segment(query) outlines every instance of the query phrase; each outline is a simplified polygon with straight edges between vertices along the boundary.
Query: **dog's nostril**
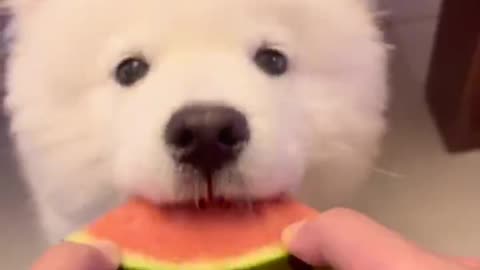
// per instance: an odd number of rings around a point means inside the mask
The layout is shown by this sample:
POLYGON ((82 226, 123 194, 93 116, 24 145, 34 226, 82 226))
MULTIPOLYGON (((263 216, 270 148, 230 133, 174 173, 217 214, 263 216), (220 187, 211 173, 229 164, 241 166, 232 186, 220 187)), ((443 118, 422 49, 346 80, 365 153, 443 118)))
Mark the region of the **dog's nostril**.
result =
POLYGON ((179 129, 178 134, 175 135, 172 139, 172 144, 176 146, 174 147, 181 148, 188 148, 192 146, 194 144, 195 140, 194 132, 191 130, 187 128, 181 128, 183 129, 179 129))
POLYGON ((235 131, 233 126, 229 126, 220 130, 218 137, 218 142, 221 144, 226 147, 234 147, 240 144, 243 140, 238 132, 235 132, 235 131))
POLYGON ((227 163, 236 159, 243 146, 249 141, 250 134, 248 124, 244 115, 232 108, 223 106, 189 106, 178 111, 173 115, 168 124, 166 130, 166 142, 180 155, 176 155, 177 161, 181 163, 188 164, 206 174, 210 174, 217 170, 222 168, 227 163))

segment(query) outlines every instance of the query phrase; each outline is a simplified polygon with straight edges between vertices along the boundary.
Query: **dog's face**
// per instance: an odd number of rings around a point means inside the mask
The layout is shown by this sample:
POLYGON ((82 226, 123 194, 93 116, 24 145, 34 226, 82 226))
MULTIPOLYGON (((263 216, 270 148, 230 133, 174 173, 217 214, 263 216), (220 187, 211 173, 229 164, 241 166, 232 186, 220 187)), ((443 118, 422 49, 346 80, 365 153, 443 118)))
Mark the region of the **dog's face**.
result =
POLYGON ((383 131, 383 112, 386 101, 385 48, 370 15, 361 0, 206 0, 198 1, 176 0, 82 0, 66 1, 62 0, 12 1, 16 15, 8 81, 8 106, 12 114, 12 125, 22 157, 31 176, 49 178, 45 187, 51 194, 79 184, 72 181, 83 181, 82 188, 89 190, 109 182, 130 194, 141 195, 158 202, 174 202, 199 199, 208 196, 231 198, 265 198, 292 191, 309 173, 325 184, 325 191, 334 186, 349 185, 363 177, 376 154, 377 143, 383 131))

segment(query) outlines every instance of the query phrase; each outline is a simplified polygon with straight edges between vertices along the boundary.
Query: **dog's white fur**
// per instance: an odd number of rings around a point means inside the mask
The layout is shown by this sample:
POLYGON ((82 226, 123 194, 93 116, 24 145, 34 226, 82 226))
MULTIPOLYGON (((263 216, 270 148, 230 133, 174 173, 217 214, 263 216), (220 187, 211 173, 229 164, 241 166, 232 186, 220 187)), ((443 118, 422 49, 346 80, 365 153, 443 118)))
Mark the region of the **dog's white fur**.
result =
POLYGON ((230 172, 233 176, 224 178, 217 186, 217 193, 229 197, 263 198, 294 190, 302 180, 321 183, 315 192, 319 198, 328 198, 329 202, 343 198, 365 179, 377 155, 379 142, 384 131, 384 112, 387 102, 387 64, 386 47, 366 2, 359 0, 127 0, 11 0, 8 4, 15 16, 12 25, 14 33, 8 65, 7 84, 8 94, 6 104, 12 118, 12 129, 21 161, 47 235, 52 240, 57 240, 130 194, 141 195, 158 202, 169 202, 192 198, 196 193, 193 189, 202 187, 186 183, 166 150, 162 135, 167 120, 175 110, 190 102, 218 102, 233 106, 246 114, 252 131, 252 140, 235 167, 230 172), (113 80, 112 72, 122 57, 141 52, 151 61, 152 69, 142 82, 130 89, 123 89, 113 80), (292 65, 288 73, 278 78, 272 78, 261 71, 252 60, 254 51, 265 42, 286 52, 292 65))

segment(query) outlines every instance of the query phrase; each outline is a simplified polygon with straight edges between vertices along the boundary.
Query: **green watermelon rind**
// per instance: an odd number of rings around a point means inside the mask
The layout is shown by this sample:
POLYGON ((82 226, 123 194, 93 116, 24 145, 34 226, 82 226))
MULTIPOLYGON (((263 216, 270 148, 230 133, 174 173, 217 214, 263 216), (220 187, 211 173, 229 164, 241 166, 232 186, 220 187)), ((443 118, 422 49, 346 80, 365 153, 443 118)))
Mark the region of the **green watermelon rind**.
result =
MULTIPOLYGON (((243 255, 237 258, 226 259, 212 263, 213 262, 203 262, 188 264, 179 264, 159 261, 137 253, 132 251, 124 250, 122 265, 122 270, 292 270, 289 261, 290 255, 280 242, 270 246, 261 248, 249 254, 243 255)), ((86 232, 77 232, 66 238, 66 241, 82 244, 89 244, 97 241, 102 240, 90 235, 86 232)))

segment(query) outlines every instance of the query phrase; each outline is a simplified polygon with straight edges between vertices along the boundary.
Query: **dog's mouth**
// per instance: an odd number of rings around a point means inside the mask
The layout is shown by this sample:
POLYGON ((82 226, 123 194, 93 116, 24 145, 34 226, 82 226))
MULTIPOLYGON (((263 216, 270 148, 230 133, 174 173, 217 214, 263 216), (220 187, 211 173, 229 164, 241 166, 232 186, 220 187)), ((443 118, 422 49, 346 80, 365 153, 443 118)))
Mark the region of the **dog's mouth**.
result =
POLYGON ((214 188, 214 180, 210 177, 211 178, 207 178, 206 183, 207 190, 206 195, 207 202, 208 201, 215 201, 214 188))
POLYGON ((288 196, 285 194, 279 194, 279 195, 267 198, 249 200, 242 198, 227 198, 220 196, 209 198, 202 198, 198 200, 189 200, 164 204, 163 207, 166 208, 178 210, 185 210, 189 211, 196 210, 200 211, 209 210, 219 210, 223 211, 227 210, 252 210, 263 204, 282 201, 288 199, 288 196))
POLYGON ((175 202, 170 204, 166 204, 165 207, 182 209, 180 208, 189 209, 193 209, 202 210, 214 208, 223 209, 235 208, 239 208, 243 205, 248 205, 239 200, 227 199, 220 196, 212 198, 203 198, 196 200, 188 200, 179 202, 175 202))
POLYGON ((215 205, 219 205, 223 206, 227 205, 238 204, 242 201, 244 202, 251 201, 249 189, 246 184, 241 173, 233 167, 225 168, 214 173, 205 174, 191 167, 183 166, 177 167, 176 187, 177 201, 181 204, 190 204, 198 208, 202 208, 206 206, 215 205), (236 190, 235 195, 228 191, 236 190))
POLYGON ((232 208, 249 207, 258 201, 247 194, 235 196, 228 196, 219 191, 219 187, 224 184, 217 179, 211 178, 206 178, 190 184, 193 188, 192 198, 180 200, 171 204, 174 207, 199 209, 200 210, 210 208, 220 208, 225 209, 232 208), (202 192, 198 190, 202 188, 202 192))
POLYGON ((236 208, 249 208, 258 203, 267 200, 277 200, 286 196, 283 194, 278 194, 269 198, 258 198, 252 195, 252 191, 245 180, 242 174, 233 166, 209 175, 202 174, 191 168, 184 167, 177 171, 177 199, 166 204, 167 207, 200 209, 217 208, 227 209, 236 208))

